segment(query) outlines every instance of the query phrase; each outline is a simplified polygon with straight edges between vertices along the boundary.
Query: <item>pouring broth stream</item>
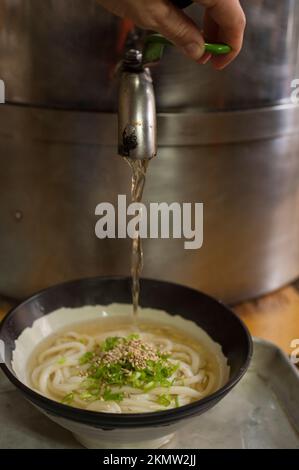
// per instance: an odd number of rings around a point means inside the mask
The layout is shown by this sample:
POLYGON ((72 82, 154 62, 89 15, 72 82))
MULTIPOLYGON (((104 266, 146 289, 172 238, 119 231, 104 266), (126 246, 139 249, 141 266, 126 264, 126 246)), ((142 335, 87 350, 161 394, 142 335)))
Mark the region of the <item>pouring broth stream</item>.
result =
MULTIPOLYGON (((140 278, 143 267, 143 253, 142 240, 138 231, 137 230, 132 243, 131 270, 132 282, 132 294, 133 314, 136 319, 138 313, 140 289, 140 278)), ((146 174, 148 166, 148 160, 133 160, 129 158, 125 158, 132 170, 132 178, 131 195, 133 203, 141 203, 146 180, 146 174)))

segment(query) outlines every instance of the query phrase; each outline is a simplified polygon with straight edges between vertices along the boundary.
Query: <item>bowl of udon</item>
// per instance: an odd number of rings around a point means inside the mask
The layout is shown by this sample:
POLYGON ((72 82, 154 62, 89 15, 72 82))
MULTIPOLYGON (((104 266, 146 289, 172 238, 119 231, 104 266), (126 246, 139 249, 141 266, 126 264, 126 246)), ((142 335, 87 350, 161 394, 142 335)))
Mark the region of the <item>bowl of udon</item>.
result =
POLYGON ((162 281, 142 279, 139 311, 137 316, 132 316, 131 293, 131 280, 127 278, 91 278, 58 285, 40 292, 11 310, 0 326, 0 337, 5 347, 5 361, 1 366, 7 377, 33 405, 55 422, 72 432, 82 445, 89 448, 156 448, 167 445, 179 428, 217 404, 238 382, 247 370, 252 353, 251 337, 242 321, 227 307, 209 296, 187 287, 162 281))

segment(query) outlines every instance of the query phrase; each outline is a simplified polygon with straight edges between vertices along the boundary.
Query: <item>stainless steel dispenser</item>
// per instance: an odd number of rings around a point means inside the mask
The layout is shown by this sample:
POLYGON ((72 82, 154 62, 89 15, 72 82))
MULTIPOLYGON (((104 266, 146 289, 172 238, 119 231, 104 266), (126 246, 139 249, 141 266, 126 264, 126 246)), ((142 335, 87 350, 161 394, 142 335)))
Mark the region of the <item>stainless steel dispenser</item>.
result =
MULTIPOLYGON (((150 164, 144 198, 144 202, 204 202, 204 244, 201 250, 184 250, 182 240, 145 240, 145 276, 176 281, 198 288, 230 303, 275 289, 299 275, 299 107, 291 102, 292 80, 298 78, 299 2, 292 0, 243 0, 242 4, 247 16, 247 28, 243 52, 232 65, 222 72, 191 62, 174 48, 167 48, 160 64, 152 70, 156 98, 159 157, 150 164)), ((95 275, 127 274, 130 261, 130 240, 98 240, 94 235, 96 205, 103 201, 116 203, 116 193, 129 195, 130 169, 117 154, 117 81, 112 77, 116 65, 123 56, 121 45, 122 22, 101 8, 96 0, 0 0, 0 77, 6 84, 6 105, 0 105, 0 294, 21 298, 41 288, 64 280, 95 275)), ((188 8, 187 12, 200 25, 202 12, 197 4, 188 8)))

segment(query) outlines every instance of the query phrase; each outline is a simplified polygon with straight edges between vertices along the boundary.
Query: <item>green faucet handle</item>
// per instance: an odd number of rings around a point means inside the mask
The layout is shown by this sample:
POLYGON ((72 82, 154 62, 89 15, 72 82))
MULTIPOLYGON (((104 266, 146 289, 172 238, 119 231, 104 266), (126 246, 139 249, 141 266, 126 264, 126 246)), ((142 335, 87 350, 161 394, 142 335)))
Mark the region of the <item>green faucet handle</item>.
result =
MULTIPOLYGON (((163 55, 165 46, 174 44, 160 34, 156 33, 152 33, 146 37, 143 52, 143 63, 146 64, 154 63, 160 61, 163 55)), ((209 43, 205 43, 205 52, 209 52, 213 55, 221 55, 231 53, 232 49, 229 45, 225 44, 209 43)))
POLYGON ((205 43, 205 52, 208 52, 212 54, 213 55, 221 55, 230 53, 232 50, 231 46, 228 45, 223 43, 205 43))

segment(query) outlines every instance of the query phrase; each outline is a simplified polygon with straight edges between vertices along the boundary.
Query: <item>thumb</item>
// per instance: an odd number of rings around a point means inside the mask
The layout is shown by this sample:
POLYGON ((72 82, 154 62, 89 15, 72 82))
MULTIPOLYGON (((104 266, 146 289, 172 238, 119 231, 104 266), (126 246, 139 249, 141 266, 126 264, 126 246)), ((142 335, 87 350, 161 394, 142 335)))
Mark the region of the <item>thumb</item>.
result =
POLYGON ((181 50, 186 55, 197 62, 204 54, 204 40, 200 31, 194 22, 180 10, 172 5, 167 1, 156 10, 155 14, 156 30, 168 39, 181 50))

